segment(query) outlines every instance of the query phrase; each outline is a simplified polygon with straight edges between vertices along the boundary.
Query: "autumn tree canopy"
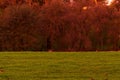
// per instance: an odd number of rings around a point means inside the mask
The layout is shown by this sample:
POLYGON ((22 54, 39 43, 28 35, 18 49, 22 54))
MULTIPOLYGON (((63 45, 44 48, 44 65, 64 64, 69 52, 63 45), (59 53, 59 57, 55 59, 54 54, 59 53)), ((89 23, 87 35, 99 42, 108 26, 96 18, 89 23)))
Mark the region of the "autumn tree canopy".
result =
POLYGON ((110 6, 104 5, 100 3, 96 5, 95 4, 95 3, 90 0, 91 2, 86 1, 88 0, 77 0, 81 2, 75 2, 72 6, 69 2, 65 2, 58 0, 54 0, 49 3, 45 3, 44 1, 40 0, 36 0, 25 2, 21 2, 22 0, 19 3, 14 0, 11 1, 7 0, 1 0, 0 5, 0 51, 46 51, 50 50, 59 51, 91 51, 102 50, 100 51, 107 50, 109 51, 114 50, 120 50, 120 19, 119 2, 118 2, 114 4, 114 3, 110 6), (43 5, 40 4, 43 2, 43 5))

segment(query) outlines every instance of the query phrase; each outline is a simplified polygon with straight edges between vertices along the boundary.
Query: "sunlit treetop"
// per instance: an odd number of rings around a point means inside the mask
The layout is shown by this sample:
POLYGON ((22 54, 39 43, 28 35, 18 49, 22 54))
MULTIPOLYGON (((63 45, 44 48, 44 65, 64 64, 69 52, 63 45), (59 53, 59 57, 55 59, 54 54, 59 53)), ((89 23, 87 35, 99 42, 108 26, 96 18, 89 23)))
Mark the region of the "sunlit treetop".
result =
POLYGON ((106 0, 106 5, 110 6, 114 1, 115 0, 106 0))

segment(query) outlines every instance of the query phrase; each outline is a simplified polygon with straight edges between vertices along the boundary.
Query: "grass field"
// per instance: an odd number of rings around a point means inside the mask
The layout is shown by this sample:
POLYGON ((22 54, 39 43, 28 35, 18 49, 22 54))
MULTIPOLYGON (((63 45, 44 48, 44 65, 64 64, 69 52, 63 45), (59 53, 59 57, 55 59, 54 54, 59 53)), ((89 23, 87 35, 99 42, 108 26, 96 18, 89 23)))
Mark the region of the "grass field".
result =
POLYGON ((1 52, 0 55, 0 80, 120 80, 120 52, 1 52))

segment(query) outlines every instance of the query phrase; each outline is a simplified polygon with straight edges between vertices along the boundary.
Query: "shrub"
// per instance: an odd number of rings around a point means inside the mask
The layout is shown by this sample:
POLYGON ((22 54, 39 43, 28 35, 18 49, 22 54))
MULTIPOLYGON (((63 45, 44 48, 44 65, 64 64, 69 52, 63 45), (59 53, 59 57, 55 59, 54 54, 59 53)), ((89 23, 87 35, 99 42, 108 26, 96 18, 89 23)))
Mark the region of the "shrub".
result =
POLYGON ((2 16, 2 20, 0 21, 1 23, 1 33, 0 31, 1 37, 1 41, 2 41, 0 46, 2 47, 2 50, 37 50, 33 47, 36 47, 36 45, 39 41, 38 40, 38 36, 37 36, 39 32, 38 31, 36 25, 38 20, 38 16, 37 12, 32 9, 32 8, 26 5, 15 5, 17 6, 13 6, 6 8, 2 16))

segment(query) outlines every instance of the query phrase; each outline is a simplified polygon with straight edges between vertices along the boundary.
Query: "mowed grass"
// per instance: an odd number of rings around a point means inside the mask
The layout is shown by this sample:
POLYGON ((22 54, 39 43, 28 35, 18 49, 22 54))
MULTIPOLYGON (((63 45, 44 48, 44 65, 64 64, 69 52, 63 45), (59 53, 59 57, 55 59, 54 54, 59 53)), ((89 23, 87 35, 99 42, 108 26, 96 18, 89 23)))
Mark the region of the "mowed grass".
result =
POLYGON ((0 80, 120 80, 120 52, 1 52, 0 55, 0 80))

